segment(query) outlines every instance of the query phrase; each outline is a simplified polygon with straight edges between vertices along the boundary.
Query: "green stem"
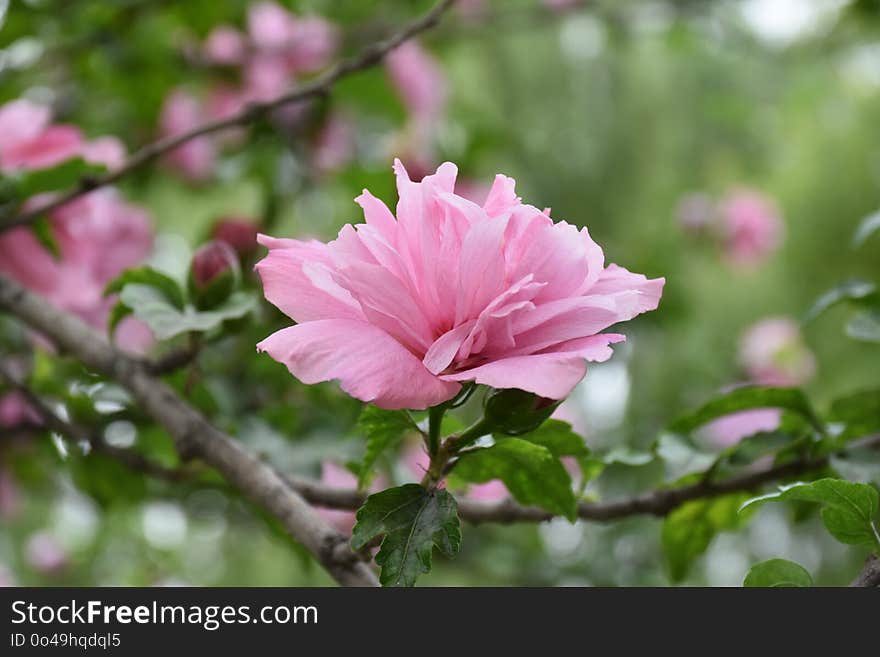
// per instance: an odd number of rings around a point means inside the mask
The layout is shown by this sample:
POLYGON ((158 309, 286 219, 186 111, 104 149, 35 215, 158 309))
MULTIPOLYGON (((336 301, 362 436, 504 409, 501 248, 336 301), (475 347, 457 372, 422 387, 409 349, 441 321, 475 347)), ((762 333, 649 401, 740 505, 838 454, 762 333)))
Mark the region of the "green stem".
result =
POLYGON ((491 422, 485 418, 482 418, 462 432, 450 445, 451 451, 454 453, 471 444, 481 437, 491 433, 493 426, 491 422))
POLYGON ((429 426, 427 440, 428 453, 432 460, 436 458, 440 445, 440 437, 442 421, 444 415, 447 407, 444 403, 429 409, 429 426))

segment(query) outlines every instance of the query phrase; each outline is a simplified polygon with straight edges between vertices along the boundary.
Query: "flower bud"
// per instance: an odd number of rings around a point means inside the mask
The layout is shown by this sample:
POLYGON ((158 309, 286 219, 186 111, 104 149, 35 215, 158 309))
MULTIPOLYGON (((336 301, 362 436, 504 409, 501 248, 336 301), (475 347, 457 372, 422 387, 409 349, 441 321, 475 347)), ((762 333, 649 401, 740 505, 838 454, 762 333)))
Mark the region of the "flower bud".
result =
POLYGON ((197 307, 201 309, 209 309, 218 305, 228 298, 240 280, 240 269, 237 255, 231 246, 224 242, 215 240, 202 245, 195 253, 192 259, 189 278, 190 290, 197 307))
POLYGON ((258 230, 254 223, 243 217, 226 217, 217 221, 212 231, 212 239, 227 243, 237 253, 240 258, 247 258, 257 251, 257 238, 258 230))
POLYGON ((518 389, 493 390, 486 398, 484 404, 484 417, 492 424, 494 432, 510 435, 516 435, 526 433, 535 429, 550 417, 561 401, 538 396, 533 393, 518 389))

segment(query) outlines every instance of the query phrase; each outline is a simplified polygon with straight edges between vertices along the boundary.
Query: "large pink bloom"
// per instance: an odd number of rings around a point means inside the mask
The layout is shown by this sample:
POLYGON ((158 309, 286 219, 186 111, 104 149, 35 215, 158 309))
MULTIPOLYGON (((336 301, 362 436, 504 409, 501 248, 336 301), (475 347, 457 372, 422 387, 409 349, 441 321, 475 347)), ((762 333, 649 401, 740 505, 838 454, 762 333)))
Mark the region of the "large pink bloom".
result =
MULTIPOLYGON (((58 259, 49 253, 28 228, 17 228, 0 234, 0 272, 12 277, 28 288, 44 296, 53 304, 78 316, 95 327, 103 330, 113 300, 102 297, 105 285, 125 269, 139 263, 150 253, 152 246, 152 229, 147 215, 144 211, 121 200, 114 189, 105 188, 91 193, 63 206, 51 214, 53 233, 60 251, 58 259)), ((134 351, 142 351, 151 341, 149 331, 138 322, 126 320, 120 327, 117 339, 121 347, 134 351)))
POLYGON ((344 226, 337 239, 327 244, 261 236, 260 243, 269 248, 269 255, 257 265, 267 299, 298 323, 264 339, 257 347, 285 365, 294 376, 307 383, 338 379, 346 393, 381 407, 423 409, 452 398, 465 380, 502 388, 520 388, 554 400, 565 397, 586 372, 586 361, 605 361, 613 354, 609 345, 624 340, 624 335, 599 333, 610 326, 657 307, 665 280, 649 280, 615 265, 605 267, 603 251, 584 230, 563 222, 554 224, 548 215, 519 201, 511 178, 499 175, 482 207, 454 193, 456 166, 447 162, 420 183, 412 182, 402 164, 395 161, 398 193, 397 217, 366 190, 357 200, 364 212, 366 224, 344 226))

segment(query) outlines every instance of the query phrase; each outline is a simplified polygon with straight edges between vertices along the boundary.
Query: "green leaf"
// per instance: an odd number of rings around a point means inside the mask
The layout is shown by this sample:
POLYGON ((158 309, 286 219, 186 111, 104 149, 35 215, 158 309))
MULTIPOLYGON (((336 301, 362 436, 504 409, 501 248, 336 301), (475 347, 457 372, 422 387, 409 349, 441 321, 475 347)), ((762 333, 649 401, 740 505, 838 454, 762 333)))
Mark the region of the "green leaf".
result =
POLYGON ((824 431, 823 424, 815 413, 806 397, 799 389, 756 386, 743 386, 730 391, 711 400, 692 413, 678 419, 668 427, 671 432, 685 435, 697 428, 717 418, 739 411, 760 408, 780 408, 799 414, 820 432, 824 431))
POLYGON ((859 248, 872 235, 880 229, 880 210, 867 216, 861 221, 854 234, 852 244, 853 248, 859 248))
POLYGON ((765 456, 777 453, 794 446, 804 441, 805 437, 778 431, 760 432, 742 439, 735 445, 726 450, 722 455, 726 462, 735 466, 743 466, 748 465, 765 456))
POLYGON ((716 498, 696 500, 684 504, 669 514, 664 520, 661 536, 663 549, 670 575, 673 581, 677 582, 684 578, 694 560, 705 552, 717 532, 738 528, 746 519, 738 512, 747 495, 738 493, 716 498))
POLYGON ((848 322, 845 331, 847 336, 853 339, 866 342, 880 343, 880 311, 874 310, 867 310, 859 313, 848 322))
POLYGON ((384 536, 375 562, 381 567, 380 580, 383 586, 413 586, 419 574, 430 572, 432 561, 432 552, 434 545, 445 555, 451 557, 458 553, 461 541, 460 523, 454 498, 445 490, 437 489, 430 493, 417 484, 408 484, 369 496, 356 514, 357 522, 354 528, 351 544, 355 550, 362 549, 376 537, 384 536))
POLYGON ((133 312, 131 308, 121 301, 117 301, 112 308, 108 317, 107 324, 108 335, 112 338, 118 325, 122 320, 131 315, 133 312))
POLYGON ((127 284, 139 284, 149 286, 159 290, 172 305, 178 309, 184 309, 185 300, 183 291, 179 284, 171 277, 148 266, 145 266, 126 270, 105 287, 104 296, 120 293, 127 284))
POLYGON ((835 436, 839 444, 863 436, 880 431, 880 387, 856 392, 833 401, 828 416, 828 422, 833 423, 840 423, 844 426, 841 432, 835 436))
POLYGON ((14 176, 16 193, 20 199, 25 199, 40 193, 70 188, 78 184, 84 177, 96 175, 106 171, 106 166, 91 164, 81 158, 77 157, 65 161, 55 166, 18 173, 14 176))
POLYGON ((742 505, 742 510, 769 501, 786 501, 793 500, 819 503, 823 505, 820 515, 828 531, 841 542, 848 544, 874 546, 880 548, 880 536, 875 520, 880 504, 880 496, 874 486, 838 479, 827 478, 808 483, 800 482, 788 485, 780 486, 779 491, 750 499, 742 505))
POLYGON ((478 449, 462 454, 455 468, 455 473, 461 478, 472 483, 483 483, 499 478, 517 501, 524 505, 535 505, 574 521, 576 517, 576 500, 569 475, 559 460, 548 448, 520 438, 509 437, 499 440, 492 447, 478 449))
POLYGON ((41 216, 30 226, 33 234, 40 244, 56 259, 61 257, 60 248, 54 235, 51 222, 46 217, 41 216))
POLYGON ((868 281, 853 279, 844 282, 821 295, 814 303, 804 318, 804 322, 810 322, 830 308, 844 301, 860 303, 876 301, 878 297, 876 285, 868 281))
POLYGON ((222 305, 209 311, 199 311, 188 305, 183 310, 179 310, 170 303, 162 292, 153 287, 140 284, 132 283, 125 286, 120 293, 120 300, 133 310, 134 315, 146 323, 159 341, 189 332, 205 332, 219 327, 224 321, 241 318, 256 308, 256 299, 252 294, 245 292, 236 292, 222 305))
POLYGON ((764 561, 755 565, 750 569, 743 582, 743 587, 810 587, 814 584, 810 573, 800 565, 788 560, 776 558, 764 561))
MULTIPOLYGON (((545 447, 556 457, 565 456, 574 456, 578 457, 588 455, 589 451, 582 437, 573 431, 570 424, 561 420, 549 419, 536 429, 519 436, 520 439, 545 447)), ((496 441, 506 440, 505 436, 496 436, 496 441)))
POLYGON ((367 439, 366 451, 362 462, 358 469, 360 488, 368 485, 371 472, 377 460, 383 452, 396 446, 407 432, 419 430, 407 411, 390 411, 367 405, 363 410, 358 420, 358 429, 367 439))

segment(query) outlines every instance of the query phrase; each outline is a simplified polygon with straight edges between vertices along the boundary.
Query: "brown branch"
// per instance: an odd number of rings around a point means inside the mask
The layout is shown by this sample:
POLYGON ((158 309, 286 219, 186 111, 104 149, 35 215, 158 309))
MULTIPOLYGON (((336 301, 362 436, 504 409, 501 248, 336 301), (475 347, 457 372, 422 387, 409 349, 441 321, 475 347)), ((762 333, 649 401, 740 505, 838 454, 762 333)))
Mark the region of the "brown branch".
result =
POLYGON ((159 157, 196 138, 248 124, 268 114, 279 107, 327 94, 338 80, 376 65, 390 52, 409 39, 437 24, 443 13, 453 5, 456 0, 439 0, 430 11, 407 25, 386 39, 367 46, 358 55, 340 62, 309 82, 298 86, 277 98, 268 101, 251 103, 240 112, 225 119, 209 121, 187 132, 163 138, 136 151, 119 168, 105 174, 82 179, 77 186, 32 209, 25 210, 15 215, 0 218, 0 231, 31 223, 44 214, 60 207, 98 188, 113 184, 129 174, 159 157))
MULTIPOLYGON (((664 516, 689 501, 711 498, 733 493, 754 491, 764 485, 821 469, 828 465, 829 456, 807 459, 800 459, 719 481, 703 480, 691 485, 654 490, 637 496, 602 502, 581 502, 578 506, 578 516, 582 519, 597 521, 610 521, 637 515, 664 516)), ((497 502, 482 502, 464 498, 457 501, 461 518, 473 524, 490 522, 504 524, 519 522, 541 522, 553 519, 553 515, 542 509, 522 506, 509 499, 497 502)), ((334 488, 301 477, 287 476, 286 480, 309 502, 318 506, 337 509, 357 509, 363 502, 364 496, 355 490, 334 488)), ((873 436, 850 446, 864 448, 880 446, 880 436, 873 436)))
POLYGON ((178 396, 172 388, 150 374, 146 365, 115 349, 106 339, 75 317, 53 307, 45 300, 4 276, 0 276, 0 306, 82 362, 86 367, 115 380, 127 389, 143 410, 168 431, 175 442, 178 451, 185 460, 197 457, 221 473, 228 482, 279 520, 288 533, 307 548, 340 584, 355 586, 376 586, 377 581, 369 566, 349 549, 347 538, 333 528, 272 468, 247 451, 235 440, 216 428, 178 396))
POLYGON ((148 361, 146 365, 150 373, 157 376, 172 373, 183 367, 187 366, 196 359, 199 353, 199 348, 190 344, 171 349, 155 359, 148 361))
POLYGON ((862 587, 873 588, 880 587, 880 557, 873 554, 866 559, 863 569, 859 574, 850 584, 851 587, 862 587))

